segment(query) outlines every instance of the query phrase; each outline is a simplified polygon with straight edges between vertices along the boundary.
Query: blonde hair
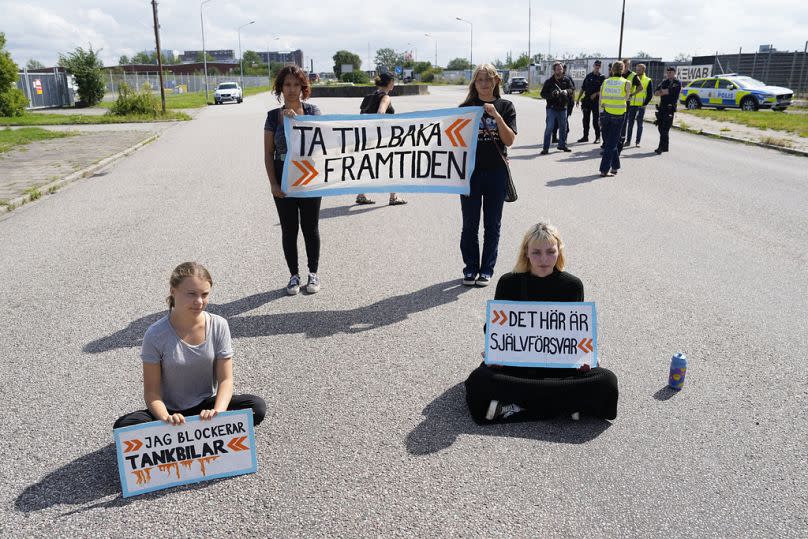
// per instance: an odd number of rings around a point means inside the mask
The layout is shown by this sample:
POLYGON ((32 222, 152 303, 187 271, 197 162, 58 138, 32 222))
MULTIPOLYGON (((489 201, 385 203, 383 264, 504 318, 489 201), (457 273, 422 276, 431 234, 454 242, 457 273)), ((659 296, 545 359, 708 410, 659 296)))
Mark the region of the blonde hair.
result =
MULTIPOLYGON (((171 288, 177 288, 186 277, 194 276, 206 281, 213 287, 212 277, 206 268, 197 262, 186 262, 177 266, 173 271, 170 277, 169 283, 171 288)), ((170 311, 175 306, 174 295, 169 295, 166 300, 170 311)))
POLYGON ((611 76, 621 76, 623 72, 625 67, 624 63, 620 61, 617 61, 612 64, 611 72, 611 76))
POLYGON ((485 63, 477 66, 473 73, 469 86, 469 90, 465 100, 463 101, 462 105, 467 105, 480 98, 475 85, 476 78, 481 74, 486 74, 494 80, 494 88, 493 90, 494 98, 501 98, 500 89, 501 78, 493 64, 485 63))
POLYGON ((518 251, 517 260, 513 270, 516 273, 525 273, 531 270, 530 261, 528 257, 528 252, 529 244, 534 241, 542 241, 555 242, 558 250, 558 257, 555 266, 559 271, 563 271, 566 262, 565 257, 564 244, 556 227, 551 224, 544 222, 539 222, 528 229, 523 238, 518 251))

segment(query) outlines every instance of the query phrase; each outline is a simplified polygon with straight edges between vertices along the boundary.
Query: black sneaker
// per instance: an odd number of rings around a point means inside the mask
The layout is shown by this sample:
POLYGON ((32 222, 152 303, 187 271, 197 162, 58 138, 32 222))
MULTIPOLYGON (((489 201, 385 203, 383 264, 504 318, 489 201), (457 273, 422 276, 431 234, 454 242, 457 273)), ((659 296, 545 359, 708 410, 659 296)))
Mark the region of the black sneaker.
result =
POLYGON ((487 275, 480 274, 475 283, 477 287, 485 287, 489 285, 490 283, 491 277, 487 275))
POLYGON ((550 152, 546 149, 543 149, 540 153, 540 155, 546 155, 550 152))
POLYGON ((474 274, 464 274, 463 278, 462 283, 465 286, 475 286, 476 280, 476 275, 474 274))
POLYGON ((566 146, 562 146, 564 147, 559 147, 558 149, 564 152, 571 152, 572 150, 566 146))
POLYGON ((660 148, 655 149, 654 152, 658 155, 662 155, 660 154, 664 151, 660 148))
POLYGON ((582 143, 587 142, 589 141, 588 137, 585 136, 577 140, 578 143, 582 143))

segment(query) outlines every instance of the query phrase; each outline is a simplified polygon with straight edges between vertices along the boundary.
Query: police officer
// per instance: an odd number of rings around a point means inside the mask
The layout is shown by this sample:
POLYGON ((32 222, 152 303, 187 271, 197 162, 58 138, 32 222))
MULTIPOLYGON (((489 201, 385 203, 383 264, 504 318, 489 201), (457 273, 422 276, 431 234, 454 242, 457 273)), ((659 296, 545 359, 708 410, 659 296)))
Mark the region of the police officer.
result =
MULTIPOLYGON (((640 80, 636 73, 630 69, 631 67, 631 63, 629 59, 623 59, 624 70, 622 76, 631 83, 631 91, 627 99, 626 105, 627 109, 632 99, 639 93, 642 91, 640 80)), ((618 151, 621 152, 624 146, 626 138, 627 122, 626 116, 624 116, 624 122, 621 129, 620 136, 620 140, 618 146, 618 151)))
POLYGON ((593 65, 593 70, 585 78, 582 84, 582 90, 575 105, 580 105, 583 115, 582 121, 584 135, 576 142, 589 142, 589 137, 590 115, 591 113, 595 137, 594 144, 600 143, 599 105, 600 88, 606 77, 600 73, 602 63, 600 60, 596 60, 593 65))
POLYGON ((636 147, 639 147, 643 129, 644 117, 647 105, 653 97, 653 91, 652 80, 645 73, 647 68, 643 63, 636 66, 637 72, 637 77, 643 90, 633 96, 629 104, 626 121, 628 125, 626 138, 626 142, 630 147, 635 120, 637 129, 636 138, 636 147))
POLYGON ((658 129, 660 134, 660 140, 659 147, 654 150, 659 155, 663 152, 669 151, 669 132, 672 126, 681 88, 681 83, 676 77, 676 68, 670 65, 666 70, 666 78, 658 85, 653 95, 660 96, 660 102, 656 113, 658 129))

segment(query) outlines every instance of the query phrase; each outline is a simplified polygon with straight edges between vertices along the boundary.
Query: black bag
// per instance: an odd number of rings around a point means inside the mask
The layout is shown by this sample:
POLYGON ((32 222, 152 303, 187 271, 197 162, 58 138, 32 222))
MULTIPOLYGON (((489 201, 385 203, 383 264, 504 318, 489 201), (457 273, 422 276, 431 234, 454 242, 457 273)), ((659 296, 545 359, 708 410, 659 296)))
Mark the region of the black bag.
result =
POLYGON ((373 114, 377 113, 380 104, 381 98, 384 94, 379 92, 375 92, 365 96, 360 106, 360 114, 373 114))
POLYGON ((506 193, 505 202, 514 202, 519 198, 513 181, 509 164, 509 161, 500 148, 493 136, 493 133, 486 127, 483 121, 483 128, 491 139, 504 163, 507 174, 506 193))

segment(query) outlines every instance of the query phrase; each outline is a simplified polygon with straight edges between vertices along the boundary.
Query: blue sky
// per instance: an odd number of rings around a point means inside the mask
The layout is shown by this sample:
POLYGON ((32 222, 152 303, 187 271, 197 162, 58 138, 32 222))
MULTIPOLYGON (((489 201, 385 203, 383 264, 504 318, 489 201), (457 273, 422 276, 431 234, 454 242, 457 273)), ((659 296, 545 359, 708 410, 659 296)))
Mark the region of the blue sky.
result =
MULTIPOLYGON (((303 50, 307 65, 312 58, 316 72, 331 70, 333 52, 343 48, 359 54, 365 68, 377 48, 388 47, 401 51, 412 50, 420 59, 434 60, 437 41, 439 65, 445 65, 450 58, 469 56, 470 26, 456 20, 456 16, 473 22, 473 53, 475 63, 502 58, 511 50, 515 56, 528 49, 528 0, 499 0, 495 2, 409 0, 402 2, 319 0, 292 2, 241 0, 212 0, 204 6, 206 39, 208 49, 237 49, 237 27, 252 20, 257 21, 241 31, 243 50, 303 50)), ((694 1, 627 0, 623 53, 633 54, 640 50, 671 60, 677 53, 704 54, 715 52, 754 52, 760 44, 772 44, 779 50, 802 50, 808 37, 808 13, 803 0, 780 0, 775 8, 759 1, 743 0, 694 1)), ((0 0, 0 31, 5 32, 12 57, 22 65, 31 57, 51 66, 61 52, 68 52, 78 46, 100 48, 105 64, 117 64, 118 56, 155 48, 150 0, 73 0, 69 1, 0 0)), ((621 0, 532 1, 531 51, 574 54, 583 51, 617 55, 621 0)), ((179 50, 201 49, 200 0, 161 0, 159 4, 162 47, 179 50)))

